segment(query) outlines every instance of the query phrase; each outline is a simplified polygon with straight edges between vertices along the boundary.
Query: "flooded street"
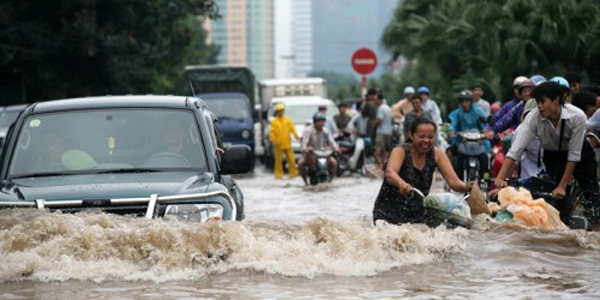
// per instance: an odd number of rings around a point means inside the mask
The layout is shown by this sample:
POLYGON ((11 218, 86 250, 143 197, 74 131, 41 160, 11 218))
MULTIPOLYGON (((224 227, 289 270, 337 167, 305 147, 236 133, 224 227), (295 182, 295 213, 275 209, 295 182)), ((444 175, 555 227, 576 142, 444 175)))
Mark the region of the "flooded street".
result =
MULTIPOLYGON (((431 229, 421 225, 373 226, 370 211, 382 180, 352 176, 336 179, 332 184, 313 188, 304 188, 301 179, 277 180, 258 166, 255 174, 241 177, 237 180, 244 192, 246 219, 242 222, 199 224, 139 219, 101 214, 60 215, 37 211, 0 211, 0 299, 133 299, 150 298, 173 299, 271 299, 290 298, 369 299, 396 298, 431 299, 515 299, 597 299, 600 295, 600 234, 579 231, 559 232, 542 232, 507 223, 501 224, 478 218, 474 229, 431 229)), ((441 187, 440 180, 433 186, 441 187)))

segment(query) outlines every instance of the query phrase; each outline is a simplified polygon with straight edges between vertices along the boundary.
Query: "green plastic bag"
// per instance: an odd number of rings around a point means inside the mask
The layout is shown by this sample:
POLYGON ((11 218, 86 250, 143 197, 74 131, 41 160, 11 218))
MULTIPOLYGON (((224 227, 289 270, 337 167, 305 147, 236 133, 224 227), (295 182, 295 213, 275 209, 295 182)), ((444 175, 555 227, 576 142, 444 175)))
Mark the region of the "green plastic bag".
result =
POLYGON ((425 197, 423 201, 423 205, 426 211, 426 216, 425 220, 427 225, 431 227, 436 227, 443 224, 450 228, 454 228, 458 226, 469 228, 474 224, 470 213, 470 208, 466 200, 460 198, 454 194, 450 193, 437 193, 435 194, 431 194, 425 197))
POLYGON ((494 218, 494 220, 499 221, 513 221, 513 214, 508 211, 504 209, 497 212, 494 218))

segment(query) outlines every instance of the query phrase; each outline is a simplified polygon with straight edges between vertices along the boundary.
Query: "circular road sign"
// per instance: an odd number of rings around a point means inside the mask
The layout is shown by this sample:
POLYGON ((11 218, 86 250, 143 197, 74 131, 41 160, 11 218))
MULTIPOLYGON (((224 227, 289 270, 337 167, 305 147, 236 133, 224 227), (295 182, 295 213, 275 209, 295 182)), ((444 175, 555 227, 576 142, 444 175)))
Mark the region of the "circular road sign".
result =
POLYGON ((354 70, 358 73, 362 75, 366 75, 372 72, 376 69, 377 65, 377 58, 375 53, 371 50, 367 48, 362 48, 354 52, 351 60, 352 66, 354 70))

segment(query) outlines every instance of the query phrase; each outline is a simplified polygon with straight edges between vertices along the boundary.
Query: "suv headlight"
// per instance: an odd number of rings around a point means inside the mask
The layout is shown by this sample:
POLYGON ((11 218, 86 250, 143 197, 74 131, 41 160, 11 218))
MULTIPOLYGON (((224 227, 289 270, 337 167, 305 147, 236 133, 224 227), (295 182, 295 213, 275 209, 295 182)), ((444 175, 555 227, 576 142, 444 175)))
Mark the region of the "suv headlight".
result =
POLYGON ((175 205, 167 205, 164 216, 165 219, 175 219, 181 221, 201 222, 218 221, 222 221, 223 217, 223 207, 219 204, 179 204, 175 205))
POLYGON ((248 130, 244 130, 241 132, 241 136, 243 139, 247 139, 251 137, 251 132, 248 130))

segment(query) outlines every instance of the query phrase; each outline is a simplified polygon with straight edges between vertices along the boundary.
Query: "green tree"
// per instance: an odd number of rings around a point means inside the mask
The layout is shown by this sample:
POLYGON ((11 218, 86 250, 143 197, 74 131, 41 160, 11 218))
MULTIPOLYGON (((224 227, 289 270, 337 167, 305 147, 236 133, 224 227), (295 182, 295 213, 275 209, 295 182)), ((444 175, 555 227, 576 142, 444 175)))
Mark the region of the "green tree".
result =
POLYGON ((432 88, 435 98, 451 103, 457 93, 477 82, 484 85, 488 100, 497 100, 507 93, 515 76, 541 74, 549 77, 564 75, 569 71, 577 70, 591 79, 600 77, 596 66, 600 64, 600 21, 600 2, 593 0, 573 0, 563 1, 541 0, 449 0, 445 1, 423 0, 405 0, 396 10, 393 20, 387 27, 382 38, 383 45, 397 56, 403 55, 412 62, 400 76, 408 81, 426 83, 432 88))
POLYGON ((204 44, 205 34, 200 25, 202 21, 195 16, 208 17, 218 16, 212 1, 194 0, 171 1, 167 0, 138 0, 122 1, 112 0, 30 1, 4 0, 0 4, 0 75, 3 79, 0 88, 3 102, 30 102, 49 99, 79 96, 112 94, 159 93, 172 92, 178 82, 183 65, 191 61, 196 64, 208 61, 214 52, 204 44))

